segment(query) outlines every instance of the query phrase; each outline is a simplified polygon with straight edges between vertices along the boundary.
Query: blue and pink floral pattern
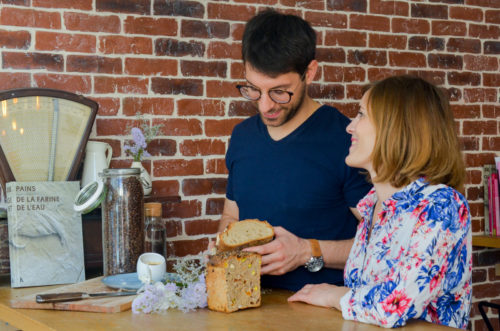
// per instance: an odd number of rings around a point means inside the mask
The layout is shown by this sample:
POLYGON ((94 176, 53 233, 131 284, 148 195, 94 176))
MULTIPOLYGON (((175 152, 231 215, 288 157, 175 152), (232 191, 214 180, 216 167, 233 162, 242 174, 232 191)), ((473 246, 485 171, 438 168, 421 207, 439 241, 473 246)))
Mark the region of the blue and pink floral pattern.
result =
POLYGON ((469 319, 472 291, 471 280, 472 268, 470 214, 466 200, 460 193, 445 185, 429 185, 424 179, 420 178, 396 193, 389 199, 383 202, 381 212, 375 217, 372 231, 372 215, 377 198, 374 188, 359 203, 357 207, 362 216, 344 272, 345 286, 352 288, 341 299, 343 318, 388 327, 404 326, 409 319, 421 319, 430 322, 465 329, 469 319))

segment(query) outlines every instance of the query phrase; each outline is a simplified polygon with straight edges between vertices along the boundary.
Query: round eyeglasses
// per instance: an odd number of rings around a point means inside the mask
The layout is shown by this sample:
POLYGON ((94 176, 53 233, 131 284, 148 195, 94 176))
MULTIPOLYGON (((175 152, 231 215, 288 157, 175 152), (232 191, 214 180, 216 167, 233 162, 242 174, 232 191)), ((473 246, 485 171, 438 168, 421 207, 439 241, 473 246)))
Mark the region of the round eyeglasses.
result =
MULTIPOLYGON (((243 85, 237 85, 236 87, 239 91, 242 96, 247 99, 251 101, 256 101, 260 99, 262 91, 251 86, 243 85)), ((269 90, 268 93, 269 97, 275 102, 280 104, 284 104, 289 103, 294 93, 292 92, 281 90, 269 90)))
MULTIPOLYGON (((267 93, 272 101, 279 104, 285 104, 290 102, 292 97, 294 93, 289 91, 278 89, 270 89, 267 93)), ((255 87, 247 85, 236 85, 236 87, 239 91, 242 96, 247 99, 251 101, 257 101, 261 98, 262 92, 261 90, 255 87)), ((304 72, 299 80, 303 82, 306 72, 304 72)), ((294 91, 300 83, 294 88, 294 91)))

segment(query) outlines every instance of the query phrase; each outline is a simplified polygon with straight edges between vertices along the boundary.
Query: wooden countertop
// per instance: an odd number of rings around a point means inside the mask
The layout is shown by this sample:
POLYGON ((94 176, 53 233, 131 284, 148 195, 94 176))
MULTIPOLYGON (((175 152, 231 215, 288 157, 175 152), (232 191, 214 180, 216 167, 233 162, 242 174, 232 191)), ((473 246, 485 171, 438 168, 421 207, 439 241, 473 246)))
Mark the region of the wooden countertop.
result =
MULTIPOLYGON (((228 314, 202 309, 187 313, 176 310, 170 310, 163 314, 133 314, 130 310, 119 313, 95 313, 64 311, 28 309, 16 309, 10 308, 9 303, 11 299, 48 289, 52 287, 12 289, 9 285, 9 280, 0 279, 0 327, 15 327, 26 331, 33 330, 157 330, 167 329, 179 331, 186 330, 293 330, 319 330, 365 331, 376 330, 380 331, 385 329, 376 326, 344 320, 340 312, 333 309, 322 308, 301 303, 290 303, 286 301, 292 292, 281 290, 265 290, 262 299, 262 307, 244 310, 228 314)), ((420 321, 412 321, 405 327, 397 329, 402 331, 413 330, 430 330, 441 331, 454 329, 420 321)))

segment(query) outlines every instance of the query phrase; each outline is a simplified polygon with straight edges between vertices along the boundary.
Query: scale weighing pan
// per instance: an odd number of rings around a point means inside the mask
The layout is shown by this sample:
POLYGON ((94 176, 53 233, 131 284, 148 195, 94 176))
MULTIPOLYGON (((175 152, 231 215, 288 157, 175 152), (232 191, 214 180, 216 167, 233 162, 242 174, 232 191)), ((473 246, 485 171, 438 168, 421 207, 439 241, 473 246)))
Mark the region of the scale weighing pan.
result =
POLYGON ((60 90, 37 88, 11 90, 0 92, 0 183, 4 189, 7 182, 14 181, 70 181, 75 179, 91 129, 97 113, 98 106, 96 102, 79 95, 60 90))

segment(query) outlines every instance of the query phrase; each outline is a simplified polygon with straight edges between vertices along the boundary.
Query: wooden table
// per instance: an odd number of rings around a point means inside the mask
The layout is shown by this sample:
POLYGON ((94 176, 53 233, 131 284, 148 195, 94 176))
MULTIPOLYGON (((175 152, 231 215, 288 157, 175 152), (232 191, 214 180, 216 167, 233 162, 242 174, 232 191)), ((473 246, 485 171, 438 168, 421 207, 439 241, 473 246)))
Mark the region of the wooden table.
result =
MULTIPOLYGON (((130 310, 119 313, 96 313, 27 309, 14 309, 9 306, 10 299, 41 291, 41 287, 35 288, 11 289, 8 280, 0 279, 0 329, 10 330, 12 326, 26 331, 33 330, 172 330, 180 331, 185 330, 236 330, 285 330, 289 331, 300 330, 311 330, 320 331, 327 330, 356 331, 385 330, 376 326, 344 320, 340 312, 333 309, 322 308, 301 303, 288 303, 286 299, 290 296, 292 292, 281 290, 266 290, 262 297, 262 307, 244 310, 228 314, 202 309, 187 313, 176 310, 170 310, 163 314, 133 314, 130 310)), ((402 331, 413 330, 457 330, 421 321, 413 321, 405 327, 397 329, 402 331)), ((53 287, 42 287, 43 291, 53 287)))

